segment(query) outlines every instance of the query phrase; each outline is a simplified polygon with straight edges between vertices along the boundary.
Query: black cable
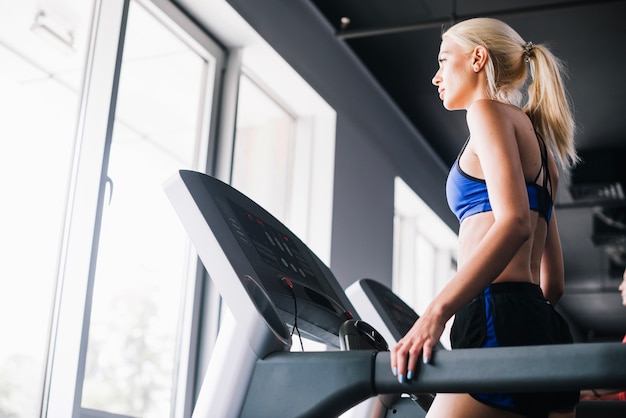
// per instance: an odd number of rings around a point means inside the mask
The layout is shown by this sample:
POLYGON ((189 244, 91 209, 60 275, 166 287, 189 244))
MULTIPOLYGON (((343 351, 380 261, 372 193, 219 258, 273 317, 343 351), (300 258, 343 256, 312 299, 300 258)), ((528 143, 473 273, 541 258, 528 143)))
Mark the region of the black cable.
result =
POLYGON ((300 345, 303 352, 304 348, 301 334, 297 324, 297 316, 298 311, 297 308, 297 299, 294 291, 291 287, 290 290, 294 303, 294 324, 292 329, 291 336, 293 336, 294 330, 297 332, 299 339, 300 345))
POLYGON ((304 351, 304 348, 301 334, 297 324, 297 318, 298 314, 297 305, 297 299, 293 288, 293 284, 288 277, 283 277, 282 282, 287 288, 290 292, 294 302, 294 324, 290 334, 290 338, 292 338, 294 331, 297 331, 302 351, 304 351))

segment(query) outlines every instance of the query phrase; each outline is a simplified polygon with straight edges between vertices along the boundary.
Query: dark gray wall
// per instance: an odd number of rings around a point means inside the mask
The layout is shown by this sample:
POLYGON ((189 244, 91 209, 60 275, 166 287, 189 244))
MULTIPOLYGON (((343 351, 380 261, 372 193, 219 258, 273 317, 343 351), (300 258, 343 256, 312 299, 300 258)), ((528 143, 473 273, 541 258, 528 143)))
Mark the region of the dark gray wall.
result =
POLYGON ((334 190, 331 265, 331 269, 344 287, 361 278, 373 278, 391 285, 393 241, 394 191, 394 180, 395 170, 390 161, 382 156, 378 148, 369 141, 363 139, 363 132, 346 118, 340 118, 337 124, 337 140, 334 190))
POLYGON ((423 200, 453 228, 457 229, 457 222, 446 206, 444 188, 447 169, 426 143, 420 133, 413 128, 343 43, 335 39, 332 28, 321 18, 314 7, 307 0, 227 0, 273 48, 277 50, 337 112, 337 125, 331 268, 344 288, 361 277, 370 277, 391 284, 393 241, 393 180, 397 174, 418 193, 423 200))

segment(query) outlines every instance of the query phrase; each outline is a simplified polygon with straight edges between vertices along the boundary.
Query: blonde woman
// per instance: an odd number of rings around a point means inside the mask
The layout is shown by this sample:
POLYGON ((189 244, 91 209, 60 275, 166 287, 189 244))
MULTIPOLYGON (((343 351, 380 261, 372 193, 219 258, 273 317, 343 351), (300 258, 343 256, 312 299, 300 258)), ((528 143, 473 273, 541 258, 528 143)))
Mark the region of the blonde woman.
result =
MULTIPOLYGON (((573 139, 575 126, 562 81, 560 61, 543 45, 525 41, 510 26, 496 19, 476 18, 457 23, 443 33, 438 60, 440 66, 432 81, 446 110, 465 110, 470 135, 449 173, 446 189, 449 206, 459 219, 458 272, 435 298, 409 331, 391 351, 391 369, 401 382, 413 378, 417 361, 429 362, 447 321, 455 314, 451 337, 452 348, 468 348, 565 343, 573 342, 567 324, 554 309, 564 289, 563 259, 553 202, 559 183, 559 169, 568 170, 577 160, 573 139)), ((552 393, 437 394, 427 417, 574 417, 579 392, 556 392, 552 393)))

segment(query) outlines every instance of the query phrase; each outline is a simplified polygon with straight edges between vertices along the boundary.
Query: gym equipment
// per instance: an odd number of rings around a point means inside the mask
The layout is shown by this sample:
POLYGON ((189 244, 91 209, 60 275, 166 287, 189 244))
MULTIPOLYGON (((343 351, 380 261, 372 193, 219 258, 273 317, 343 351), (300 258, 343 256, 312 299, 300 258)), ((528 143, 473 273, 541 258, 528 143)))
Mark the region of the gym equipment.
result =
MULTIPOLYGON (((322 342, 334 349, 340 349, 340 328, 347 338, 352 331, 361 335, 364 325, 354 313, 354 308, 330 271, 297 237, 269 213, 235 189, 212 177, 184 169, 166 184, 165 190, 185 226, 208 273, 232 313, 233 321, 228 320, 222 325, 194 411, 194 417, 259 416, 259 409, 267 416, 297 416, 296 410, 313 408, 305 402, 316 402, 316 392, 324 392, 343 380, 351 381, 354 376, 344 370, 349 361, 340 360, 340 364, 328 363, 327 376, 320 370, 317 356, 331 353, 290 353, 291 335, 295 330, 311 340, 322 342), (287 353, 290 359, 304 359, 305 364, 298 365, 299 370, 285 370, 288 376, 274 375, 282 366, 262 367, 257 362, 279 352, 287 353), (300 374, 320 376, 307 384, 307 389, 294 393, 289 387, 289 380, 300 374), (279 400, 267 398, 267 392, 275 389, 283 393, 275 393, 279 400), (278 406, 280 413, 269 412, 278 406), (258 391, 255 383, 261 375, 258 391), (264 376, 267 370, 273 375, 264 376), (354 321, 342 327, 346 321, 354 321), (288 404, 297 404, 291 409, 288 404)), ((352 394, 335 393, 342 401, 331 407, 316 406, 311 413, 330 417, 365 398, 355 389, 352 394)), ((365 367, 356 367, 359 373, 371 367, 371 354, 366 352, 365 367)), ((370 326, 371 341, 385 341, 370 326)), ((358 338, 350 344, 367 342, 358 338)))
MULTIPOLYGON (((208 273, 232 313, 232 320, 226 320, 220 331, 193 414, 193 418, 216 417, 331 417, 338 416, 364 400, 379 395, 416 394, 432 392, 515 391, 571 390, 586 387, 626 387, 626 346, 618 343, 575 345, 494 348, 490 349, 436 350, 431 364, 421 366, 411 381, 400 384, 390 371, 390 355, 374 346, 346 351, 290 352, 291 334, 296 328, 309 338, 326 343, 331 348, 341 348, 339 331, 346 321, 362 320, 330 271, 294 234, 267 212, 242 194, 219 180, 198 172, 180 170, 165 186, 166 192, 188 233, 208 273)), ((376 331, 372 338, 356 338, 359 343, 385 340, 372 326, 359 328, 354 321, 345 334, 376 331)))

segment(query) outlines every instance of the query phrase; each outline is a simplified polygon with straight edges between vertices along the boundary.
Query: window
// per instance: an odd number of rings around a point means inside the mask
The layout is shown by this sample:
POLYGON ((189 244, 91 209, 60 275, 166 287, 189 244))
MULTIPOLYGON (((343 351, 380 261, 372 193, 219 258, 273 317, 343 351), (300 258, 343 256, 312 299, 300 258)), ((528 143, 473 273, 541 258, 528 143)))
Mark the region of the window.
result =
POLYGON ((211 103, 216 73, 216 59, 194 39, 181 33, 161 11, 147 2, 131 1, 129 10, 114 125, 106 174, 107 187, 100 226, 84 380, 82 394, 82 407, 126 416, 168 417, 174 409, 180 354, 186 351, 179 345, 190 337, 182 322, 186 290, 193 287, 195 264, 185 233, 163 190, 163 184, 181 168, 204 171, 210 119, 211 103))
MULTIPOLYGON (((419 314, 423 311, 456 271, 456 247, 457 239, 456 235, 413 191, 406 183, 399 178, 395 178, 395 203, 394 236, 393 291, 397 294, 419 314)), ((449 348, 447 340, 448 332, 444 332, 442 343, 449 348)))
POLYGON ((243 50, 241 62, 243 71, 239 79, 239 87, 231 183, 258 203, 284 223, 326 263, 330 265, 330 254, 336 113, 271 47, 259 39, 252 45, 243 50))
MULTIPOLYGON (((0 333, 24 337, 6 339, 0 349, 0 415, 21 418, 40 416, 138 416, 147 417, 188 416, 195 395, 194 378, 202 373, 205 350, 199 328, 207 324, 190 323, 204 294, 198 293, 197 260, 181 224, 163 192, 163 183, 182 167, 205 172, 215 158, 216 113, 224 59, 223 51, 168 0, 111 0, 103 1, 27 0, 16 2, 0 0, 0 109, 5 117, 0 125, 0 180, 5 199, 0 211, 1 249, 6 256, 0 266, 0 333)), ((286 117, 290 139, 275 176, 282 185, 281 216, 328 262, 329 248, 335 113, 308 86, 296 77, 274 51, 246 47, 244 65, 253 69, 248 80, 270 97, 286 117)), ((224 130, 233 125, 221 120, 224 130)), ((239 26, 230 35, 241 33, 239 26)))
POLYGON ((45 1, 23 0, 19 2, 0 0, 0 139, 0 185, 3 195, 0 213, 0 249, 2 256, 0 267, 0 335, 4 336, 0 345, 0 417, 39 417, 42 401, 43 381, 48 353, 53 301, 55 297, 70 173, 72 164, 81 85, 93 10, 93 1, 67 2, 52 0, 45 1))
POLYGON ((256 83, 244 74, 240 79, 233 161, 232 185, 264 208, 278 219, 286 222, 288 208, 291 198, 292 178, 295 141, 295 131, 296 119, 289 112, 256 83))

